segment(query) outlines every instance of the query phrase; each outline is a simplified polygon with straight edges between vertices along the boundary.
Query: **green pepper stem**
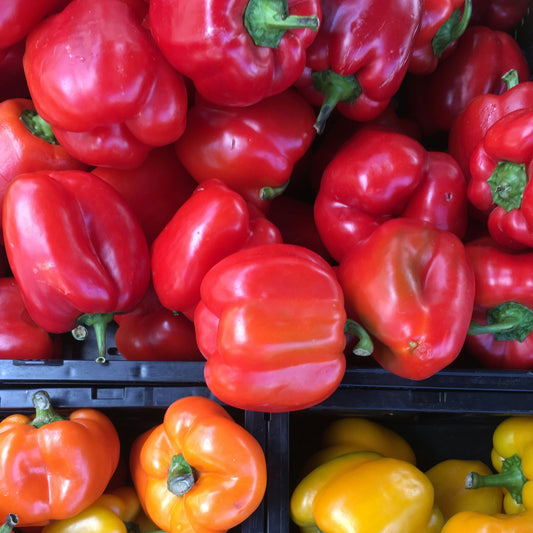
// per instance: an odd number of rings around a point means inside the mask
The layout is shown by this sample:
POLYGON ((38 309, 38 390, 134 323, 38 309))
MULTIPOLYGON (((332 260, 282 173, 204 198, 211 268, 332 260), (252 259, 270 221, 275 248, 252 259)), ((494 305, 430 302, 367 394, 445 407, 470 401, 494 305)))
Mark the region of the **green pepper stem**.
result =
POLYGON ((172 457, 167 477, 167 487, 169 491, 175 495, 180 497, 191 490, 195 483, 196 478, 194 469, 189 465, 182 454, 179 454, 172 457))
POLYGON ((49 123, 48 123, 42 119, 35 110, 25 109, 20 114, 19 118, 30 133, 35 136, 51 144, 55 145, 59 144, 55 136, 49 123))
POLYGON ((503 80, 506 86, 507 91, 508 90, 514 87, 519 84, 519 79, 517 71, 515 69, 511 69, 502 76, 502 80, 503 80))
POLYGON ((463 11, 461 17, 461 10, 457 9, 453 12, 449 19, 441 26, 432 39, 432 45, 433 51, 436 57, 440 58, 445 49, 454 41, 462 35, 468 26, 472 12, 472 7, 471 0, 465 0, 463 11))
POLYGON ((324 130, 326 122, 333 110, 339 102, 352 103, 358 98, 361 93, 362 89, 354 75, 340 75, 329 69, 324 71, 317 71, 312 73, 312 78, 315 89, 325 95, 317 118, 315 122, 314 127, 318 134, 322 134, 324 130))
POLYGON ((273 48, 277 48, 286 31, 292 29, 297 29, 308 28, 315 32, 318 31, 320 21, 316 14, 309 16, 290 15, 287 0, 249 0, 244 16, 244 24, 248 32, 257 46, 263 46, 273 48))
POLYGON ((474 489, 486 487, 502 487, 507 489, 517 504, 522 504, 522 490, 527 480, 522 471, 520 458, 516 454, 508 458, 504 459, 502 467, 502 472, 496 474, 482 475, 475 472, 471 472, 467 475, 464 486, 468 489, 474 489))
POLYGON ((344 328, 345 333, 353 334, 359 338, 358 342, 352 351, 354 355, 361 356, 367 356, 371 355, 374 349, 373 343, 369 335, 363 327, 357 322, 352 319, 347 319, 344 328))
POLYGON ((87 313, 82 315, 77 319, 78 324, 86 326, 92 326, 95 332, 98 350, 98 357, 96 358, 96 362, 101 363, 106 363, 106 331, 108 323, 112 321, 114 317, 114 313, 95 313, 91 314, 87 313))
POLYGON ((49 394, 45 390, 40 390, 31 395, 32 402, 35 409, 35 417, 29 424, 38 428, 50 423, 57 421, 64 420, 64 417, 57 414, 52 405, 49 394))
POLYGON ((14 527, 16 527, 19 521, 19 520, 17 515, 13 513, 9 513, 6 520, 2 526, 0 526, 0 533, 9 533, 13 531, 14 527))
POLYGON ((499 161, 492 174, 487 180, 491 190, 493 198, 493 203, 504 208, 507 212, 521 207, 522 200, 525 188, 528 182, 527 174, 525 164, 523 164, 507 161, 499 161))
POLYGON ((261 188, 259 196, 261 201, 269 201, 283 194, 286 190, 290 182, 289 178, 285 183, 280 186, 276 187, 266 186, 261 188))
POLYGON ((523 342, 528 335, 533 331, 533 310, 523 305, 511 301, 500 304, 491 308, 487 312, 487 324, 482 324, 475 321, 471 321, 468 331, 468 335, 492 334, 496 340, 513 340, 523 342))

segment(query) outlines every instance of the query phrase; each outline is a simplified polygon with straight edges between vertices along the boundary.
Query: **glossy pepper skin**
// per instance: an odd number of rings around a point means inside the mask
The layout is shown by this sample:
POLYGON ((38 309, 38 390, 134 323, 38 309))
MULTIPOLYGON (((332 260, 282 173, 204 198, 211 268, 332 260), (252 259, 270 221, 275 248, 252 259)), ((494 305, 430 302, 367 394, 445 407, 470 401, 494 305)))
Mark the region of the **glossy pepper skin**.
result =
POLYGON ((200 99, 188 112, 186 130, 175 145, 180 160, 197 182, 201 183, 209 179, 218 178, 249 201, 266 211, 269 201, 279 189, 283 190, 292 174, 295 165, 309 149, 315 137, 314 123, 315 115, 313 108, 300 94, 293 90, 288 90, 246 107, 221 107, 200 99))
POLYGON ((132 444, 130 456, 130 469, 136 490, 144 510, 158 527, 169 533, 224 532, 242 522, 252 514, 262 501, 266 487, 266 463, 263 450, 253 435, 233 420, 224 408, 211 399, 197 396, 187 396, 173 402, 165 412, 163 423, 140 435, 132 444))
POLYGON ((26 98, 13 98, 0 102, 0 152, 2 156, 0 163, 0 203, 0 215, 2 211, 2 203, 8 184, 18 175, 24 173, 45 170, 84 170, 88 167, 68 153, 56 140, 48 124, 44 123, 36 113, 32 101, 26 98))
POLYGON ((265 218, 259 210, 246 203, 243 197, 219 180, 208 180, 197 186, 190 198, 178 209, 173 217, 155 240, 151 248, 151 258, 152 278, 155 291, 163 306, 173 311, 183 312, 188 318, 193 319, 194 311, 200 299, 200 286, 203 278, 210 268, 223 258, 241 249, 262 244, 281 242, 281 235, 275 226, 265 218))
POLYGON ((487 487, 474 491, 465 488, 465 479, 468 474, 473 471, 481 475, 489 475, 493 473, 489 466, 479 460, 451 459, 446 459, 434 465, 425 473, 433 485, 435 493, 435 503, 442 513, 445 520, 449 520, 456 513, 467 511, 492 515, 502 512, 503 492, 500 487, 487 487))
POLYGON ((302 247, 286 244, 268 244, 242 250, 225 257, 206 274, 201 283, 201 300, 196 309, 194 319, 199 347, 207 361, 204 372, 207 385, 217 398, 237 408, 269 412, 283 412, 306 408, 321 402, 332 394, 342 380, 346 363, 343 352, 345 345, 344 327, 346 320, 343 294, 332 267, 314 252, 302 247))
POLYGON ((464 32, 469 24, 472 10, 472 0, 425 0, 420 30, 416 39, 408 67, 408 71, 415 74, 424 75, 429 74, 435 70, 441 58, 451 51, 456 44, 458 39, 464 32))
POLYGON ((434 494, 430 481, 420 470, 410 463, 393 458, 382 457, 372 452, 354 452, 337 458, 323 464, 306 476, 295 489, 291 498, 291 517, 298 525, 306 527, 315 526, 321 533, 334 533, 341 531, 348 533, 378 533, 386 530, 419 533, 425 531, 432 515, 434 494))
POLYGON ((79 409, 70 413, 67 418, 59 417, 51 406, 50 398, 45 391, 38 391, 31 397, 36 409, 34 418, 20 413, 8 416, 0 422, 0 441, 2 448, 1 464, 3 473, 0 483, 0 513, 4 516, 11 511, 18 516, 20 526, 43 525, 52 520, 71 517, 90 505, 102 495, 117 466, 120 452, 120 444, 117 431, 108 417, 95 409, 79 409))
POLYGON ((427 378, 448 365, 458 356, 464 344, 473 309, 475 290, 473 270, 467 259, 463 243, 452 233, 434 228, 427 223, 411 219, 397 218, 384 223, 368 238, 353 248, 340 264, 338 273, 348 308, 354 311, 362 325, 376 339, 373 356, 381 366, 395 374, 405 378, 420 380, 427 378))
POLYGON ((73 0, 59 13, 48 18, 30 33, 27 39, 23 65, 32 99, 39 113, 51 126, 58 141, 74 156, 92 166, 111 166, 121 168, 133 168, 140 165, 152 148, 172 143, 183 133, 186 121, 187 93, 183 78, 166 62, 137 14, 149 7, 141 0, 136 2, 142 7, 136 10, 131 6, 137 3, 120 0, 96 0, 88 3, 83 0, 73 0))
POLYGON ((0 359, 48 359, 57 357, 61 355, 61 340, 53 337, 46 331, 35 323, 26 309, 22 295, 17 283, 13 277, 2 277, 0 281, 0 359))
POLYGON ((322 0, 322 19, 318 35, 307 51, 306 67, 296 85, 313 105, 322 106, 315 127, 319 133, 323 132, 328 116, 334 108, 349 118, 359 121, 365 121, 377 117, 387 106, 403 81, 420 27, 423 11, 421 0, 410 0, 399 2, 392 0, 375 0, 371 2, 363 0, 322 0))
POLYGON ((532 432, 533 428, 533 416, 515 416, 504 419, 495 429, 492 437, 493 445, 490 458, 497 474, 483 476, 473 472, 468 475, 465 481, 466 488, 474 490, 487 487, 502 487, 505 493, 503 503, 506 514, 519 515, 528 510, 531 520, 533 505, 533 458, 532 454, 533 446, 532 432))
POLYGON ((449 133, 448 144, 448 151, 458 162, 467 180, 470 181, 470 160, 473 152, 490 127, 501 118, 507 114, 518 109, 533 107, 533 81, 527 81, 519 82, 517 72, 512 70, 503 76, 506 88, 501 94, 484 94, 476 96, 456 118, 449 133))
POLYGON ((533 295, 529 289, 533 284, 533 252, 516 253, 503 248, 488 238, 481 238, 466 243, 465 248, 468 259, 474 271, 476 289, 475 294, 473 321, 470 332, 465 341, 465 350, 487 368, 528 370, 533 368, 533 335, 529 309, 533 309, 533 295))
POLYGON ((456 514, 448 520, 442 529, 440 533, 489 533, 493 532, 502 533, 533 533, 533 514, 527 513, 512 516, 503 514, 491 515, 475 512, 465 511, 456 514))
POLYGON ((367 418, 347 416, 334 421, 325 429, 321 439, 322 449, 312 455, 306 463, 306 470, 310 470, 328 460, 349 452, 366 451, 372 451, 386 457, 391 457, 416 464, 416 456, 411 446, 400 434, 377 422, 367 418))
POLYGON ((472 204, 488 217, 487 224, 488 230, 492 238, 501 245, 513 249, 529 249, 533 247, 533 189, 530 185, 533 157, 533 136, 530 131, 533 120, 533 111, 530 107, 509 112, 490 127, 472 154, 470 161, 471 180, 468 185, 467 195, 472 204))
POLYGON ((203 361, 203 357, 197 346, 193 322, 180 313, 175 313, 162 305, 152 286, 150 286, 141 301, 132 311, 115 315, 114 319, 119 325, 115 334, 115 341, 117 349, 124 358, 128 360, 203 361))
POLYGON ((321 3, 317 0, 203 0, 192 3, 186 0, 151 0, 149 12, 149 24, 156 43, 170 63, 180 72, 192 80, 198 93, 211 102, 226 106, 246 106, 254 104, 267 97, 283 92, 294 83, 304 68, 307 49, 316 36, 321 17, 321 3))
POLYGON ((466 232, 467 214, 466 181, 456 161, 447 153, 427 151, 421 143, 404 134, 384 128, 367 126, 358 131, 344 143, 325 169, 314 205, 315 222, 320 235, 330 254, 339 262, 360 242, 367 238, 385 221, 397 217, 404 217, 426 221, 440 229, 452 232, 462 238, 466 232))
POLYGON ((450 54, 438 64, 437 70, 428 75, 418 76, 410 75, 406 80, 405 88, 407 108, 425 135, 432 135, 441 132, 449 132, 455 119, 476 96, 483 94, 500 94, 506 89, 501 77, 511 69, 517 70, 520 82, 529 80, 530 74, 527 62, 518 44, 511 35, 482 26, 470 26, 465 31, 450 54))
POLYGON ((18 283, 30 316, 42 328, 51 333, 62 333, 73 330, 80 321, 95 328, 99 350, 99 361, 105 361, 105 327, 115 313, 130 310, 141 300, 148 286, 150 277, 150 258, 147 243, 139 223, 124 199, 108 184, 93 174, 83 171, 44 171, 19 175, 9 186, 4 199, 3 222, 4 237, 9 264, 18 283))
POLYGON ((187 171, 179 160, 172 145, 152 149, 140 166, 134 169, 121 169, 106 167, 98 167, 90 171, 111 185, 124 197, 133 210, 143 229, 147 241, 150 246, 178 209, 190 196, 198 184, 187 171))

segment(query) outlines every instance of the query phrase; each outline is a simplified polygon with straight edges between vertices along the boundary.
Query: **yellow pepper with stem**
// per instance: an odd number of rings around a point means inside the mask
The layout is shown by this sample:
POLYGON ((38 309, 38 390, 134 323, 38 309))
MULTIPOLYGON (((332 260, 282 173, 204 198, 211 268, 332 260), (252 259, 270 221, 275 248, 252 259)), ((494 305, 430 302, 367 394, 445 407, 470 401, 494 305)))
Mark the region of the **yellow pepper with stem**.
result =
POLYGON ((434 511, 434 494, 432 485, 427 476, 411 463, 396 458, 384 457, 374 452, 355 452, 343 455, 321 464, 302 479, 292 494, 290 503, 292 520, 305 532, 340 533, 424 533, 428 530, 434 511))
POLYGON ((467 477, 465 483, 469 489, 476 489, 491 486, 503 487, 505 494, 503 502, 504 511, 508 514, 517 514, 528 510, 533 511, 533 416, 514 416, 505 419, 497 426, 493 434, 493 446, 491 454, 491 459, 497 474, 482 476, 474 472, 470 473, 467 477))

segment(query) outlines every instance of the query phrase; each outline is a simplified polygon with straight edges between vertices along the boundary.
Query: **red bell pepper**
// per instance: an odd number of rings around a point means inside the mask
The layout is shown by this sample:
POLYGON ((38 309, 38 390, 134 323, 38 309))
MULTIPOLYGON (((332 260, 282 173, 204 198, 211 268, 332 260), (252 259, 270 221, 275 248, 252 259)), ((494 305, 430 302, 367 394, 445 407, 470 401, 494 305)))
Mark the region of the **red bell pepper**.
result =
POLYGON ((177 211, 171 220, 155 240, 151 248, 152 277, 155 290, 163 306, 174 311, 182 312, 189 318, 193 318, 194 310, 200 299, 200 285, 204 276, 208 270, 224 257, 243 248, 266 243, 281 242, 281 236, 278 229, 256 208, 248 205, 242 197, 219 180, 211 179, 198 186, 193 194, 177 211))
POLYGON ((172 145, 167 146, 153 149, 142 164, 134 169, 121 169, 106 167, 96 167, 92 172, 115 188, 126 200, 133 210, 142 227, 149 246, 170 220, 177 210, 190 196, 198 184, 181 164, 172 145))
POLYGON ((457 43, 457 39, 464 33, 470 21, 472 10, 472 0, 425 0, 420 31, 416 40, 412 55, 409 61, 408 71, 415 74, 429 74, 435 70, 441 58, 450 53, 457 43))
POLYGON ((157 44, 167 59, 177 70, 192 80, 197 91, 209 101, 226 106, 246 106, 254 104, 267 97, 283 92, 294 83, 304 68, 307 48, 315 38, 321 16, 321 5, 319 0, 230 0, 151 0, 149 14, 150 28, 157 44))
POLYGON ((485 238, 472 241, 465 245, 467 257, 473 269, 476 284, 473 319, 465 344, 465 350, 486 368, 529 370, 533 369, 533 291, 533 251, 518 253, 503 249, 490 239, 485 238))
POLYGON ((428 151, 417 141, 406 135, 382 127, 368 126, 361 129, 345 142, 325 169, 314 205, 316 226, 323 241, 333 258, 340 262, 361 241, 368 237, 384 222, 394 217, 405 217, 428 221, 438 228, 452 232, 462 238, 467 230, 467 214, 466 181, 456 161, 448 153, 428 151))
POLYGON ((338 274, 348 308, 354 311, 361 324, 375 340, 372 356, 384 368, 401 377, 417 380, 428 378, 454 361, 463 347, 473 310, 475 287, 473 270, 468 261, 463 244, 459 238, 450 232, 437 229, 425 222, 404 218, 397 218, 385 222, 364 241, 353 247, 340 263, 338 274))
POLYGON ((2 79, 2 83, 0 87, 0 102, 12 98, 29 98, 30 96, 24 72, 22 60, 25 48, 25 39, 5 50, 0 60, 0 79, 2 79))
POLYGON ((494 123, 508 113, 517 109, 533 107, 533 81, 526 81, 519 83, 516 71, 511 70, 502 77, 507 89, 499 95, 485 94, 475 97, 465 109, 456 118, 449 133, 448 144, 448 152, 456 159, 463 171, 467 181, 470 181, 470 160, 473 152, 488 130, 494 123))
POLYGON ((36 324, 29 315, 26 309, 20 290, 16 281, 13 277, 2 277, 0 281, 0 359, 48 359, 57 357, 61 355, 61 337, 54 337, 36 324))
POLYGON ((472 11, 471 24, 479 25, 483 25, 495 30, 504 31, 509 32, 518 26, 522 19, 526 14, 530 4, 530 0, 472 0, 472 11))
POLYGON ((470 162, 471 179, 468 185, 467 194, 473 205, 488 217, 487 224, 488 230, 493 239, 501 245, 508 248, 521 249, 533 247, 533 185, 531 187, 533 167, 533 136, 531 128, 533 121, 533 108, 524 108, 510 112, 494 123, 488 130, 472 154, 470 162))
POLYGON ((117 431, 110 419, 100 411, 93 409, 77 409, 64 417, 58 414, 51 405, 50 396, 44 391, 37 391, 31 396, 35 409, 35 415, 12 414, 0 421, 0 465, 3 473, 0 479, 0 515, 4 516, 12 512, 18 516, 20 526, 43 525, 51 520, 72 517, 86 508, 102 495, 118 464, 120 453, 120 443, 117 431))
POLYGON ((207 361, 204 371, 207 386, 218 399, 234 407, 256 411, 281 412, 303 409, 319 403, 331 395, 337 388, 344 375, 346 360, 343 352, 346 342, 344 331, 346 316, 342 291, 333 268, 318 255, 306 248, 288 244, 268 244, 239 251, 222 259, 203 278, 201 286, 201 299, 194 316, 198 345, 207 361))
POLYGON ((289 180, 295 164, 307 151, 315 137, 314 123, 315 114, 311 105, 295 91, 288 90, 247 107, 222 107, 203 101, 197 102, 188 113, 186 130, 175 145, 178 156, 193 177, 200 183, 209 179, 217 178, 242 195, 246 200, 266 209, 273 194, 279 194, 289 180))
POLYGON ((519 45, 511 35, 482 26, 470 26, 458 40, 457 45, 449 55, 439 63, 435 71, 431 74, 422 76, 408 75, 405 81, 406 104, 409 112, 418 123, 424 135, 432 135, 441 132, 449 132, 455 119, 476 96, 483 94, 501 94, 505 89, 505 84, 501 77, 511 69, 516 69, 520 82, 529 80, 530 74, 528 65, 519 45))
POLYGON ((19 174, 43 170, 64 170, 73 169, 84 170, 88 166, 71 156, 56 140, 48 124, 37 115, 33 103, 28 99, 16 98, 0 102, 0 152, 2 156, 0 163, 0 217, 2 212, 2 204, 6 189, 10 182, 19 174))
POLYGON ((131 312, 116 314, 114 319, 119 325, 115 334, 116 348, 123 357, 128 360, 183 361, 203 361, 204 359, 197 346, 195 333, 194 324, 182 314, 174 312, 164 307, 160 302, 152 286, 150 286, 141 301, 131 312))
MULTIPOLYGON (((76 157, 90 165, 123 168, 133 168, 140 165, 152 148, 172 143, 183 133, 186 121, 187 95, 184 80, 165 60, 133 7, 134 0, 94 0, 88 3, 84 0, 73 0, 63 11, 49 17, 28 35, 23 63, 32 99, 40 115, 49 123, 60 144, 76 157)), ((146 13, 148 6, 141 0, 137 0, 146 13)))
POLYGON ((127 203, 112 187, 95 175, 84 171, 43 171, 19 175, 9 186, 4 199, 3 222, 4 239, 8 258, 14 276, 18 283, 30 316, 40 326, 50 333, 62 333, 70 331, 79 323, 94 326, 99 350, 98 362, 104 362, 106 354, 105 339, 106 324, 113 319, 115 313, 130 310, 141 300, 148 286, 150 277, 150 261, 149 250, 140 225, 127 203))
POLYGON ((398 90, 406 73, 407 68, 420 27, 423 11, 423 2, 419 0, 382 0, 371 2, 364 0, 322 0, 322 21, 316 38, 308 48, 306 66, 296 85, 312 104, 322 106, 315 127, 319 133, 323 132, 328 116, 334 108, 351 119, 365 121, 376 117, 384 110, 398 90))

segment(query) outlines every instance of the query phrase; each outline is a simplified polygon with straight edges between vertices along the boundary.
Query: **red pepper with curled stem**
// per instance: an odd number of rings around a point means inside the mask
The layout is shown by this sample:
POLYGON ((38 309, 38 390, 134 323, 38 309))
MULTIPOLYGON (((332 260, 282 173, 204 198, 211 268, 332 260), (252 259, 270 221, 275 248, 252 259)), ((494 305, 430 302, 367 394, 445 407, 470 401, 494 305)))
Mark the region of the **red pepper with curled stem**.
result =
POLYGON ((335 109, 353 120, 364 121, 377 117, 387 106, 399 89, 405 75, 422 19, 423 3, 419 0, 410 0, 399 2, 395 0, 381 0, 370 2, 363 0, 322 0, 322 19, 318 35, 307 51, 306 68, 295 85, 313 105, 322 106, 314 126, 317 132, 322 134, 329 114, 335 109))
POLYGON ((150 28, 159 48, 176 70, 192 80, 198 93, 211 102, 227 106, 246 106, 254 104, 267 97, 283 92, 294 83, 304 68, 307 48, 316 37, 321 18, 321 3, 317 0, 205 0, 152 0, 150 4, 149 17, 150 28))
POLYGON ((465 246, 466 253, 474 272, 476 288, 472 322, 465 343, 465 350, 487 368, 529 370, 533 368, 533 293, 531 289, 533 285, 533 252, 529 251, 519 252, 511 251, 500 246, 490 238, 482 238, 468 242, 465 246))
POLYGON ((117 191, 95 175, 84 171, 62 171, 45 171, 21 174, 10 183, 4 199, 3 230, 7 255, 12 272, 21 290, 28 313, 37 324, 50 333, 64 333, 72 330, 79 324, 94 327, 99 350, 97 362, 106 361, 105 330, 115 313, 132 309, 144 295, 150 281, 150 254, 142 229, 130 207, 117 191))

